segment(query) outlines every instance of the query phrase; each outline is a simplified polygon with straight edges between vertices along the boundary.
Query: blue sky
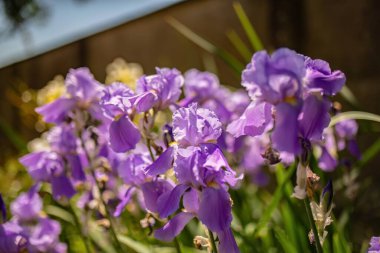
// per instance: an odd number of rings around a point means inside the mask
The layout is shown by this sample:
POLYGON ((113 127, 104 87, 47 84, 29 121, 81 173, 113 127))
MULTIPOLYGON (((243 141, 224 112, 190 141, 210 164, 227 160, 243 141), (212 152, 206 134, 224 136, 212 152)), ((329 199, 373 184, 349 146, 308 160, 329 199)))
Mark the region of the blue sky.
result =
MULTIPOLYGON (((174 4, 183 0, 92 0, 88 1, 60 0, 40 0, 48 9, 48 15, 44 21, 34 20, 28 23, 26 28, 31 38, 30 43, 25 43, 21 32, 12 33, 8 36, 4 36, 0 37, 0 68, 4 67, 40 54, 94 34, 108 29, 126 22, 143 16, 174 4)), ((1 9, 0 20, 0 29, 7 25, 3 12, 1 9)))

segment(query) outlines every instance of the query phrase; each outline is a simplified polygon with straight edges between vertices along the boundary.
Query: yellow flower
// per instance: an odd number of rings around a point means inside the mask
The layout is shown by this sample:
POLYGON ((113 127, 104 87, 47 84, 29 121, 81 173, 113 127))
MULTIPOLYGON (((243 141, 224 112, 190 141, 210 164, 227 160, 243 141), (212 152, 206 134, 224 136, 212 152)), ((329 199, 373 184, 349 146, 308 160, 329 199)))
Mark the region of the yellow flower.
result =
POLYGON ((127 63, 124 59, 120 58, 116 58, 114 61, 107 66, 106 71, 107 74, 105 82, 107 84, 117 81, 124 83, 129 87, 134 90, 136 86, 136 82, 139 77, 143 75, 143 71, 142 66, 136 63, 127 63))
POLYGON ((66 91, 63 76, 59 75, 56 75, 53 80, 49 81, 48 84, 37 92, 37 104, 41 106, 42 105, 49 103, 64 95, 65 91, 66 91))

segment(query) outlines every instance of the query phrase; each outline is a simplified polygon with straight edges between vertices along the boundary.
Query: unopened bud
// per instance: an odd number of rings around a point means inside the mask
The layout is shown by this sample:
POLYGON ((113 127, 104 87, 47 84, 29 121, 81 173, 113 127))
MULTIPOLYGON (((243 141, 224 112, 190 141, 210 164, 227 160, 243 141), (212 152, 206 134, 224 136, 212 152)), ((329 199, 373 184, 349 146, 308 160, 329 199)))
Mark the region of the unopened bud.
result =
POLYGON ((195 236, 193 240, 194 245, 197 249, 210 248, 211 243, 210 245, 209 239, 201 236, 195 236))
POLYGON ((270 165, 273 165, 278 163, 281 162, 280 154, 277 150, 272 148, 273 147, 268 147, 263 154, 261 154, 262 157, 267 160, 270 165))

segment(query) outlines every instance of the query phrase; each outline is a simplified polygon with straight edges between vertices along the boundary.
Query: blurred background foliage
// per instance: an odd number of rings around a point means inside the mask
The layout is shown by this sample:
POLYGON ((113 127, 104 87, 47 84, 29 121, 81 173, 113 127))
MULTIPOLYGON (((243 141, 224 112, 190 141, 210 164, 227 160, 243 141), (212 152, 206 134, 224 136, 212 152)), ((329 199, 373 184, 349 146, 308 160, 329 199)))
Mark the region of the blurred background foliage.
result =
MULTIPOLYGON (((31 180, 17 161, 19 156, 27 151, 28 142, 37 136, 47 128, 34 111, 36 106, 46 103, 60 94, 65 74, 69 68, 88 66, 99 80, 108 83, 117 80, 128 82, 134 80, 144 72, 150 74, 155 66, 175 67, 183 71, 192 68, 204 69, 217 73, 223 83, 237 89, 240 85, 240 73, 255 51, 263 49, 271 50, 285 46, 311 57, 324 59, 331 63, 333 69, 340 69, 347 74, 348 87, 339 98, 344 111, 357 110, 380 113, 378 98, 380 94, 380 62, 377 56, 380 48, 380 35, 377 31, 380 24, 380 4, 377 0, 359 1, 350 0, 326 1, 278 0, 228 1, 209 0, 205 1, 187 1, 27 60, 0 69, 0 139, 3 148, 0 154, 0 191, 8 202, 31 185, 31 180)), ((242 248, 242 252, 312 252, 307 239, 308 227, 303 204, 290 197, 294 180, 294 168, 277 168, 272 171, 271 183, 264 189, 246 182, 247 188, 232 193, 235 215, 233 227, 242 248)), ((329 227, 329 234, 324 247, 325 252, 365 252, 370 236, 380 234, 380 189, 377 183, 379 176, 380 124, 361 120, 358 139, 364 157, 349 168, 342 166, 332 173, 318 173, 326 183, 328 178, 334 178, 335 190, 334 224, 329 227)), ((23 28, 25 23, 33 19, 48 22, 49 10, 37 1, 27 0, 10 1, 3 0, 4 10, 10 24, 8 31, 2 31, 2 35, 23 28)), ((163 244, 147 236, 149 231, 140 229, 140 223, 130 223, 128 229, 136 232, 132 238, 125 238, 124 242, 138 252, 154 252, 146 243, 161 245, 160 252, 172 252, 169 244, 163 244)), ((63 235, 72 247, 69 252, 81 252, 83 246, 75 236, 74 226, 67 213, 53 207, 48 213, 57 216, 66 224, 63 235)), ((185 245, 184 252, 192 252, 192 236, 202 229, 192 222, 180 238, 185 245)), ((131 211, 122 215, 143 219, 141 213, 131 211)), ((100 236, 94 229, 93 240, 100 236)), ((97 245, 105 251, 108 245, 97 245)), ((54 203, 47 196, 46 203, 54 203)))

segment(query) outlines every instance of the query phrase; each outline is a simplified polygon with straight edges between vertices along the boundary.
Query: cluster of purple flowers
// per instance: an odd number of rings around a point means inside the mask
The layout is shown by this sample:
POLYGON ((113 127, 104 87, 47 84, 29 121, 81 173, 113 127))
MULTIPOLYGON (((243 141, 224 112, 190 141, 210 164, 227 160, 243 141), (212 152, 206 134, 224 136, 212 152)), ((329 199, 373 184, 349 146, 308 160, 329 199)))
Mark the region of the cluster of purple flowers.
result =
MULTIPOLYGON (((47 217, 42 212, 43 203, 37 192, 39 186, 35 185, 28 192, 20 194, 16 200, 11 205, 11 211, 13 215, 12 219, 0 225, 0 252, 5 253, 32 252, 31 253, 45 252, 50 253, 62 253, 66 252, 66 245, 58 241, 61 230, 60 223, 47 217)), ((3 222, 6 220, 6 208, 1 198, 3 222)))
MULTIPOLYGON (((270 56, 264 51, 257 52, 242 74, 242 82, 248 93, 242 90, 233 92, 221 86, 217 77, 213 74, 192 69, 183 75, 176 69, 157 68, 154 75, 142 76, 137 82, 135 91, 119 81, 106 86, 96 81, 87 68, 71 69, 66 78, 66 91, 59 99, 36 109, 45 121, 54 125, 45 136, 47 143, 46 148, 25 155, 20 160, 36 183, 45 182, 50 184, 53 197, 58 201, 63 201, 79 194, 78 206, 84 210, 92 210, 102 217, 108 212, 118 218, 135 195, 140 207, 155 219, 149 226, 156 226, 157 221, 166 223, 154 231, 155 238, 164 241, 171 241, 181 232, 189 221, 196 218, 210 231, 218 236, 219 252, 226 253, 239 252, 231 227, 233 205, 228 189, 238 187, 243 177, 243 173, 251 175, 256 183, 262 185, 269 180, 260 168, 283 161, 287 165, 299 157, 305 162, 313 147, 319 150, 319 163, 321 168, 327 171, 332 170, 337 166, 337 152, 347 147, 355 156, 359 153, 354 139, 357 129, 355 121, 342 122, 335 126, 335 130, 327 129, 332 111, 331 97, 340 91, 345 81, 345 75, 339 71, 332 71, 327 63, 321 60, 313 60, 288 49, 279 49, 270 56), (232 167, 240 168, 237 173, 232 167)), ((32 248, 37 247, 37 252, 62 252, 66 248, 56 240, 60 230, 58 223, 37 215, 42 205, 37 193, 37 188, 28 193, 21 195, 11 206, 16 221, 4 223, 0 232, 5 235, 4 246, 17 241, 16 246, 32 248), (21 222, 26 215, 36 220, 37 228, 26 231, 21 222), (39 243, 38 238, 43 237, 48 230, 50 237, 39 243), (33 210, 34 215, 23 210, 33 210)))
POLYGON ((380 251, 380 237, 372 237, 370 242, 370 246, 368 250, 368 253, 379 253, 380 251))

